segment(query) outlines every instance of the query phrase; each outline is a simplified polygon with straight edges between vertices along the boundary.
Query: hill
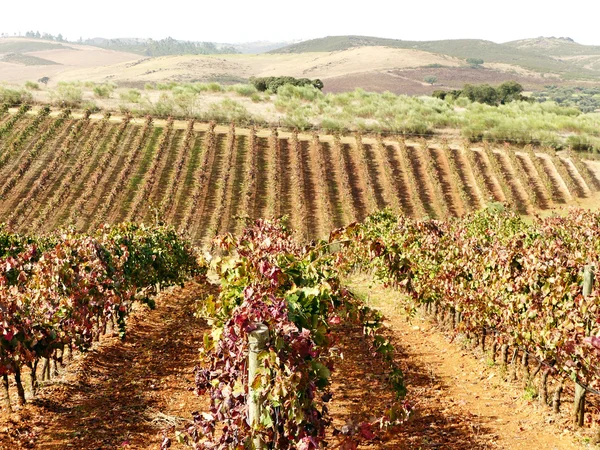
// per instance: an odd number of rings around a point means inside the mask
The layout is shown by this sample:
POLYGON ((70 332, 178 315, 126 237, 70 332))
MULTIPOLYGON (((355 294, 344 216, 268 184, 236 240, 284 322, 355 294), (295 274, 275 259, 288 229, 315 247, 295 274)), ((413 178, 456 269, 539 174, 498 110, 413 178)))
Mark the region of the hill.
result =
POLYGON ((586 62, 586 57, 595 58, 600 55, 600 47, 580 45, 568 39, 542 38, 500 44, 489 41, 469 39, 430 41, 409 41, 362 36, 332 36, 306 41, 272 51, 270 53, 295 53, 340 51, 358 47, 383 46, 397 48, 413 49, 441 54, 463 59, 472 58, 480 58, 487 62, 510 64, 541 73, 551 73, 559 75, 564 78, 577 78, 600 79, 600 67, 591 66, 586 62), (552 52, 546 52, 549 47, 552 52))
POLYGON ((65 73, 75 70, 95 68, 133 61, 139 59, 139 55, 89 46, 66 43, 60 43, 24 38, 1 38, 0 43, 0 80, 12 83, 23 83, 28 80, 35 80, 46 76, 56 81, 60 81, 65 73))

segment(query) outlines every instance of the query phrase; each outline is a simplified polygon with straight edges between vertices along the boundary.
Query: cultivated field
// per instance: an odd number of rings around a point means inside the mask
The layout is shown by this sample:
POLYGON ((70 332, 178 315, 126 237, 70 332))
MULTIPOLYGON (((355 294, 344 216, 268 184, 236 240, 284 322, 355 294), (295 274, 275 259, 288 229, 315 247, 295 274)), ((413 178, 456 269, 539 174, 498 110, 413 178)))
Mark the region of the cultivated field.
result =
POLYGON ((411 217, 447 218, 480 208, 491 201, 509 202, 525 215, 569 205, 593 206, 600 187, 600 162, 583 160, 575 153, 556 153, 551 149, 479 146, 471 147, 445 141, 405 140, 400 136, 300 134, 269 129, 247 129, 181 121, 71 115, 66 111, 43 109, 28 112, 23 108, 4 112, 0 118, 0 219, 19 231, 47 231, 69 225, 86 232, 106 222, 162 220, 187 233, 196 244, 208 245, 213 236, 227 231, 239 232, 247 219, 286 215, 302 241, 326 236, 333 229, 363 218, 386 205, 411 217))

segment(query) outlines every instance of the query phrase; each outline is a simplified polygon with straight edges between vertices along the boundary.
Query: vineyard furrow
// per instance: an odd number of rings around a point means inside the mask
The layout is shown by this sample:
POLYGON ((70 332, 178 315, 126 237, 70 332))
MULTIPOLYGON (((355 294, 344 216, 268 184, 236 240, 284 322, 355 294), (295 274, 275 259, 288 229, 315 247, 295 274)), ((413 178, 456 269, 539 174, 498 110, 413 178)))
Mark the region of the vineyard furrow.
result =
MULTIPOLYGON (((71 133, 71 127, 74 122, 72 119, 64 122, 61 129, 57 130, 55 136, 46 142, 46 150, 39 153, 38 158, 33 161, 29 169, 26 173, 14 186, 12 195, 8 196, 11 211, 16 209, 24 196, 28 196, 32 189, 36 189, 39 195, 44 191, 50 178, 55 176, 56 172, 59 171, 62 164, 58 163, 50 170, 47 169, 53 162, 58 153, 57 147, 61 148, 71 133)), ((37 205, 41 204, 37 195, 32 200, 37 205)), ((63 160, 66 155, 62 155, 63 160)))
POLYGON ((128 181, 133 170, 134 163, 147 145, 149 145, 150 138, 153 133, 153 118, 147 117, 141 131, 136 130, 137 136, 129 150, 124 152, 126 160, 116 168, 119 169, 118 176, 115 181, 110 183, 111 189, 106 197, 99 198, 98 202, 100 207, 95 209, 93 218, 91 221, 91 229, 95 229, 100 224, 106 222, 108 218, 115 214, 116 209, 115 204, 116 200, 125 194, 124 189, 128 181))
POLYGON ((540 197, 535 180, 526 173, 525 169, 518 156, 514 148, 505 143, 502 155, 508 159, 510 167, 506 169, 507 172, 512 174, 507 178, 511 180, 515 186, 517 183, 523 188, 522 190, 529 202, 529 204, 536 208, 541 208, 544 200, 540 197))
POLYGON ((314 198, 316 208, 319 213, 321 227, 319 231, 319 236, 326 236, 330 231, 343 225, 343 217, 340 213, 340 205, 337 186, 333 181, 335 177, 330 159, 325 158, 323 146, 320 140, 317 132, 313 132, 311 140, 307 152, 310 163, 310 169, 313 179, 317 181, 314 184, 315 193, 314 198))
MULTIPOLYGON (((71 202, 73 206, 62 213, 60 221, 80 223, 81 229, 85 229, 91 218, 86 211, 95 211, 94 205, 98 203, 107 187, 106 181, 116 171, 121 169, 121 158, 125 151, 126 143, 131 140, 135 143, 139 127, 131 125, 131 118, 127 116, 122 119, 116 131, 112 127, 98 135, 100 141, 89 140, 81 152, 83 160, 89 162, 82 169, 82 173, 76 173, 73 181, 71 202)), ((93 227, 98 225, 93 223, 93 227)))
POLYGON ((349 145, 342 143, 340 136, 336 134, 333 148, 334 150, 333 160, 338 163, 337 168, 339 174, 340 172, 343 185, 344 201, 346 208, 350 208, 349 210, 351 217, 350 221, 361 221, 367 214, 367 208, 362 197, 362 193, 359 182, 356 180, 357 172, 350 157, 351 149, 349 145))
POLYGON ((4 121, 0 127, 0 148, 4 148, 2 154, 6 151, 5 138, 12 136, 12 132, 15 128, 21 119, 26 118, 27 112, 31 109, 31 105, 23 104, 18 110, 15 114, 8 117, 6 121, 4 121))
POLYGON ((386 146, 380 133, 377 137, 371 156, 379 170, 379 178, 381 181, 383 200, 384 204, 389 206, 393 211, 397 213, 403 210, 403 207, 394 182, 393 169, 391 165, 387 160, 386 151, 387 153, 386 146))
POLYGON ((294 230, 295 222, 295 214, 293 214, 293 204, 292 195, 293 197, 292 181, 293 173, 290 161, 290 152, 291 154, 290 144, 288 139, 280 139, 278 145, 278 151, 279 157, 277 169, 278 177, 278 185, 276 193, 278 209, 276 216, 279 217, 287 216, 290 227, 294 230))
POLYGON ((346 155, 352 163, 355 168, 353 179, 358 181, 362 195, 362 200, 367 214, 373 213, 379 209, 377 191, 374 180, 371 176, 367 151, 362 139, 361 133, 356 133, 354 137, 354 146, 343 147, 346 151, 346 155))
POLYGON ((521 183, 527 183, 529 190, 535 192, 535 197, 537 201, 536 207, 540 209, 548 209, 552 207, 552 203, 551 190, 548 190, 540 177, 536 167, 531 160, 530 155, 516 154, 516 163, 520 165, 523 174, 526 178, 521 179, 521 183))
POLYGON ((465 146, 462 151, 467 160, 468 161, 477 184, 478 188, 486 202, 493 201, 502 202, 507 200, 498 182, 492 174, 488 164, 486 164, 484 156, 482 152, 472 149, 468 146, 465 146))
POLYGON ((271 169, 268 168, 268 155, 270 152, 267 138, 257 137, 256 176, 256 188, 254 210, 252 218, 267 217, 268 215, 268 203, 269 179, 269 174, 271 169))
MULTIPOLYGON (((27 135, 31 133, 35 129, 39 129, 47 130, 44 126, 49 113, 49 109, 42 109, 35 116, 31 117, 27 116, 28 109, 22 107, 19 111, 5 127, 4 129, 0 129, 0 137, 3 133, 7 134, 5 142, 3 144, 3 150, 0 156, 0 169, 4 169, 10 163, 13 158, 19 159, 19 147, 22 147, 27 135)), ((12 167, 8 172, 12 171, 12 167)))
MULTIPOLYGON (((479 154, 479 158, 488 169, 491 174, 493 174, 495 180, 498 184, 506 202, 515 207, 517 206, 517 202, 513 190, 510 185, 506 175, 495 154, 487 142, 483 142, 483 149, 479 154)), ((485 179, 490 179, 486 175, 485 179)))
POLYGON ((181 230, 188 235, 193 236, 191 233, 192 222, 195 216, 200 214, 204 209, 204 205, 208 192, 209 183, 208 180, 211 170, 213 169, 217 144, 215 129, 216 123, 210 122, 208 130, 205 135, 204 149, 197 173, 194 178, 192 190, 190 198, 186 203, 185 213, 181 222, 181 230))
POLYGON ((109 223, 117 223, 123 221, 128 221, 133 210, 134 204, 143 190, 149 169, 153 164, 162 137, 164 137, 165 127, 158 127, 153 124, 153 128, 147 139, 146 145, 142 146, 141 150, 135 157, 130 160, 129 172, 124 185, 123 194, 120 199, 116 204, 119 207, 113 208, 112 215, 108 218, 109 223))
POLYGON ((52 140, 57 132, 58 132, 70 115, 70 110, 65 110, 60 115, 35 142, 30 150, 25 153, 16 163, 16 170, 13 170, 11 174, 2 186, 0 190, 0 198, 5 199, 7 195, 29 170, 34 161, 48 149, 45 145, 47 141, 52 140))
POLYGON ((446 141, 443 141, 442 148, 446 155, 449 169, 453 180, 463 204, 464 212, 477 210, 482 206, 480 202, 477 190, 469 178, 467 170, 467 163, 462 159, 460 150, 451 148, 446 141))
POLYGON ((448 156, 449 149, 440 149, 433 147, 428 149, 434 169, 433 173, 439 181, 440 186, 449 214, 455 217, 459 217, 465 213, 468 208, 468 202, 461 179, 457 176, 453 177, 448 156))
POLYGON ((397 146, 390 144, 385 146, 385 164, 390 166, 390 174, 394 187, 397 198, 398 197, 402 211, 406 216, 415 218, 422 217, 422 206, 416 190, 416 184, 411 184, 412 174, 407 173, 408 161, 404 159, 405 154, 401 154, 400 148, 405 142, 398 142, 397 146))
POLYGON ((324 213, 320 208, 315 180, 318 175, 314 171, 314 166, 311 162, 310 142, 305 140, 300 140, 298 153, 299 157, 300 171, 302 173, 303 187, 303 195, 305 207, 305 215, 300 217, 306 233, 306 240, 310 240, 320 238, 326 236, 327 231, 333 230, 331 228, 323 232, 322 218, 324 213))
POLYGON ((191 151, 193 147, 195 139, 194 126, 196 121, 192 120, 188 121, 187 127, 184 133, 183 139, 178 147, 176 159, 173 169, 169 178, 164 181, 164 185, 168 187, 161 201, 161 214, 165 219, 172 216, 175 201, 185 167, 190 157, 191 151))
POLYGON ((404 151, 408 168, 414 179, 410 181, 415 187, 416 193, 420 202, 423 207, 423 213, 419 217, 423 218, 425 216, 436 218, 441 214, 439 201, 436 199, 433 186, 428 185, 430 176, 420 156, 420 152, 414 147, 404 146, 404 151))
POLYGON ((60 148, 58 150, 55 145, 51 155, 50 161, 43 165, 41 173, 36 174, 31 177, 30 183, 32 187, 26 195, 17 203, 11 206, 12 212, 9 217, 8 222, 13 226, 19 226, 24 220, 27 212, 35 210, 31 206, 34 200, 38 201, 46 189, 51 186, 51 182, 56 175, 60 173, 61 168, 70 156, 74 146, 81 135, 81 130, 88 126, 90 121, 89 116, 92 111, 86 111, 84 118, 68 125, 66 131, 68 134, 66 141, 58 142, 60 148))
POLYGON ((158 171, 164 156, 169 146, 173 130, 174 119, 170 117, 167 121, 166 125, 162 130, 157 146, 156 150, 153 155, 149 168, 141 170, 141 180, 140 185, 135 192, 134 196, 129 209, 125 217, 125 221, 134 221, 142 219, 146 213, 140 209, 143 207, 148 207, 147 201, 158 179, 159 173, 158 171))
POLYGON ((88 127, 82 129, 79 133, 80 140, 76 140, 73 144, 74 148, 78 155, 74 164, 66 164, 66 169, 60 172, 56 178, 54 185, 49 187, 49 194, 43 201, 43 207, 33 219, 32 226, 33 229, 38 229, 41 224, 49 222, 50 216, 56 217, 56 213, 60 206, 66 204, 76 179, 85 167, 91 154, 85 152, 84 150, 88 148, 88 144, 92 136, 96 134, 96 130, 101 126, 99 122, 90 121, 88 127))
MULTIPOLYGON (((240 183, 237 214, 239 220, 232 232, 236 233, 241 232, 250 221, 254 213, 254 205, 256 204, 257 182, 257 163, 258 151, 256 131, 255 127, 251 126, 249 135, 243 149, 238 150, 245 153, 244 162, 240 175, 236 176, 240 183)), ((240 136, 240 143, 243 143, 243 136, 240 136)))
MULTIPOLYGON (((530 201, 530 190, 521 185, 520 178, 515 174, 515 170, 511 163, 510 158, 504 152, 494 152, 491 148, 487 147, 487 151, 486 155, 491 163, 497 177, 510 196, 509 203, 521 213, 526 214, 530 213, 535 204, 530 201)), ((484 144, 484 150, 486 147, 484 144)))
POLYGON ((226 142, 226 136, 222 134, 215 134, 214 155, 213 161, 209 168, 208 176, 206 180, 205 187, 206 194, 203 196, 201 204, 195 212, 194 217, 198 219, 193 221, 192 225, 189 229, 189 234, 194 242, 201 244, 206 244, 214 237, 215 233, 216 212, 220 205, 224 188, 223 184, 223 180, 228 164, 228 146, 226 142))
POLYGON ((211 238, 217 235, 226 233, 229 226, 232 198, 234 188, 235 176, 235 171, 237 163, 238 138, 236 134, 235 125, 232 121, 227 137, 227 140, 225 149, 223 174, 219 186, 220 191, 219 195, 219 199, 212 218, 208 234, 211 238))
POLYGON ((267 160, 268 180, 267 189, 266 212, 263 217, 271 218, 272 217, 281 217, 281 199, 279 195, 282 191, 280 171, 281 152, 279 136, 277 128, 272 128, 271 133, 268 139, 269 144, 268 149, 267 160))
POLYGON ((222 229, 222 233, 230 233, 235 234, 237 230, 241 230, 241 226, 243 226, 245 221, 240 220, 240 217, 246 217, 247 205, 244 205, 245 201, 248 196, 248 189, 250 184, 248 178, 250 173, 249 164, 249 157, 248 140, 246 136, 239 134, 236 138, 236 150, 235 163, 233 169, 233 177, 231 183, 231 191, 229 205, 225 215, 228 219, 227 227, 222 229))
POLYGON ((571 162, 570 160, 558 155, 555 152, 555 157, 558 162, 556 166, 561 168, 559 172, 561 175, 565 174, 564 178, 565 180, 570 179, 573 184, 569 187, 570 191, 572 186, 576 186, 577 197, 583 198, 589 196, 590 192, 585 182, 578 172, 575 166, 571 162))
POLYGON ((538 156, 531 145, 526 145, 524 150, 527 155, 529 160, 528 164, 532 164, 535 172, 542 185, 545 190, 545 195, 549 203, 556 202, 561 202, 563 199, 554 195, 559 193, 555 189, 555 185, 548 172, 543 159, 538 156))
POLYGON ((551 181, 553 190, 552 193, 555 202, 560 203, 565 203, 570 200, 574 199, 577 194, 577 188, 570 176, 556 156, 554 149, 545 148, 538 156, 547 174, 551 181))
POLYGON ((206 132, 199 132, 194 134, 187 166, 181 175, 181 186, 177 188, 173 201, 171 212, 168 217, 170 222, 178 229, 181 229, 189 200, 194 190, 195 181, 199 175, 198 174, 201 167, 201 161, 204 157, 205 149, 204 143, 206 139, 206 132))
POLYGON ((186 129, 174 128, 165 156, 163 157, 157 173, 157 181, 149 196, 149 202, 155 210, 154 215, 150 212, 143 218, 146 220, 160 218, 160 220, 164 220, 164 212, 163 212, 165 200, 169 190, 173 189, 171 185, 180 158, 184 138, 185 138, 186 129))
POLYGON ((362 155, 364 160, 366 171, 366 175, 370 181, 374 197, 376 209, 382 209, 392 205, 392 202, 390 193, 391 189, 386 185, 387 179, 384 175, 376 152, 371 144, 366 144, 362 143, 363 150, 362 155))
POLYGON ((578 153, 574 151, 569 147, 567 151, 567 156, 576 169, 579 174, 586 184, 590 192, 600 191, 600 180, 598 180, 594 174, 580 157, 578 153))
POLYGON ((291 187, 290 198, 292 208, 290 215, 292 227, 300 238, 301 243, 307 241, 308 230, 307 217, 308 212, 306 202, 306 181, 304 176, 303 163, 303 155, 301 143, 299 139, 297 130, 294 130, 288 144, 288 150, 289 170, 288 174, 285 178, 289 178, 291 187))

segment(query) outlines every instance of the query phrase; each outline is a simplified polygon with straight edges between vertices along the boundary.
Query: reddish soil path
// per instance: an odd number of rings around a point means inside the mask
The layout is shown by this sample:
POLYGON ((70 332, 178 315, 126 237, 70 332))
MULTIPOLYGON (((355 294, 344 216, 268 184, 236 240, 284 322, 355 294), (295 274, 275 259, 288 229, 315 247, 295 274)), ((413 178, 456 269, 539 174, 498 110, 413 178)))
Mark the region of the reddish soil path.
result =
MULTIPOLYGON (((383 312, 397 354, 397 360, 403 370, 408 390, 408 399, 414 403, 414 414, 389 440, 367 448, 404 449, 496 449, 515 450, 519 449, 570 450, 587 448, 583 443, 592 440, 590 428, 577 433, 570 426, 571 405, 565 398, 561 413, 556 415, 548 408, 540 406, 536 401, 528 400, 522 385, 505 381, 499 367, 489 365, 487 355, 476 355, 457 342, 453 343, 430 322, 418 316, 411 319, 404 313, 399 292, 371 285, 365 276, 356 276, 350 282, 350 289, 368 299, 369 305, 383 312)), ((347 392, 354 383, 368 387, 364 401, 367 405, 369 395, 375 395, 372 401, 376 404, 377 388, 369 377, 370 369, 365 368, 364 373, 349 381, 340 392, 347 392)), ((371 412, 377 414, 376 405, 371 412)))

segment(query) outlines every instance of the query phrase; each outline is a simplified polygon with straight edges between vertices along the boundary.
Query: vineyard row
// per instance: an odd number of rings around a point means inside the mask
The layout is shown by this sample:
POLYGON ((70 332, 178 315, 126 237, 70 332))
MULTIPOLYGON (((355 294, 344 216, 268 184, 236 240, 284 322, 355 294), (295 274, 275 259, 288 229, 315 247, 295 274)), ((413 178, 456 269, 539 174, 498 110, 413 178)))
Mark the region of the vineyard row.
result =
POLYGON ((53 112, 43 109, 36 112, 21 110, 13 114, 0 110, 0 221, 7 221, 16 231, 47 231, 72 224, 79 231, 88 231, 104 223, 117 223, 124 220, 152 222, 158 219, 188 233, 194 242, 205 245, 216 235, 225 232, 239 233, 247 219, 269 216, 286 216, 302 241, 323 237, 332 229, 366 217, 369 213, 387 206, 412 218, 427 216, 437 218, 462 215, 493 201, 512 203, 520 213, 528 214, 589 196, 600 189, 600 181, 574 151, 559 155, 551 149, 493 148, 485 144, 480 149, 422 140, 416 142, 358 134, 351 136, 281 133, 274 129, 239 129, 232 125, 229 129, 191 122, 182 126, 171 121, 157 125, 150 117, 138 122, 129 117, 94 119, 87 114, 75 119, 69 111, 53 112))

